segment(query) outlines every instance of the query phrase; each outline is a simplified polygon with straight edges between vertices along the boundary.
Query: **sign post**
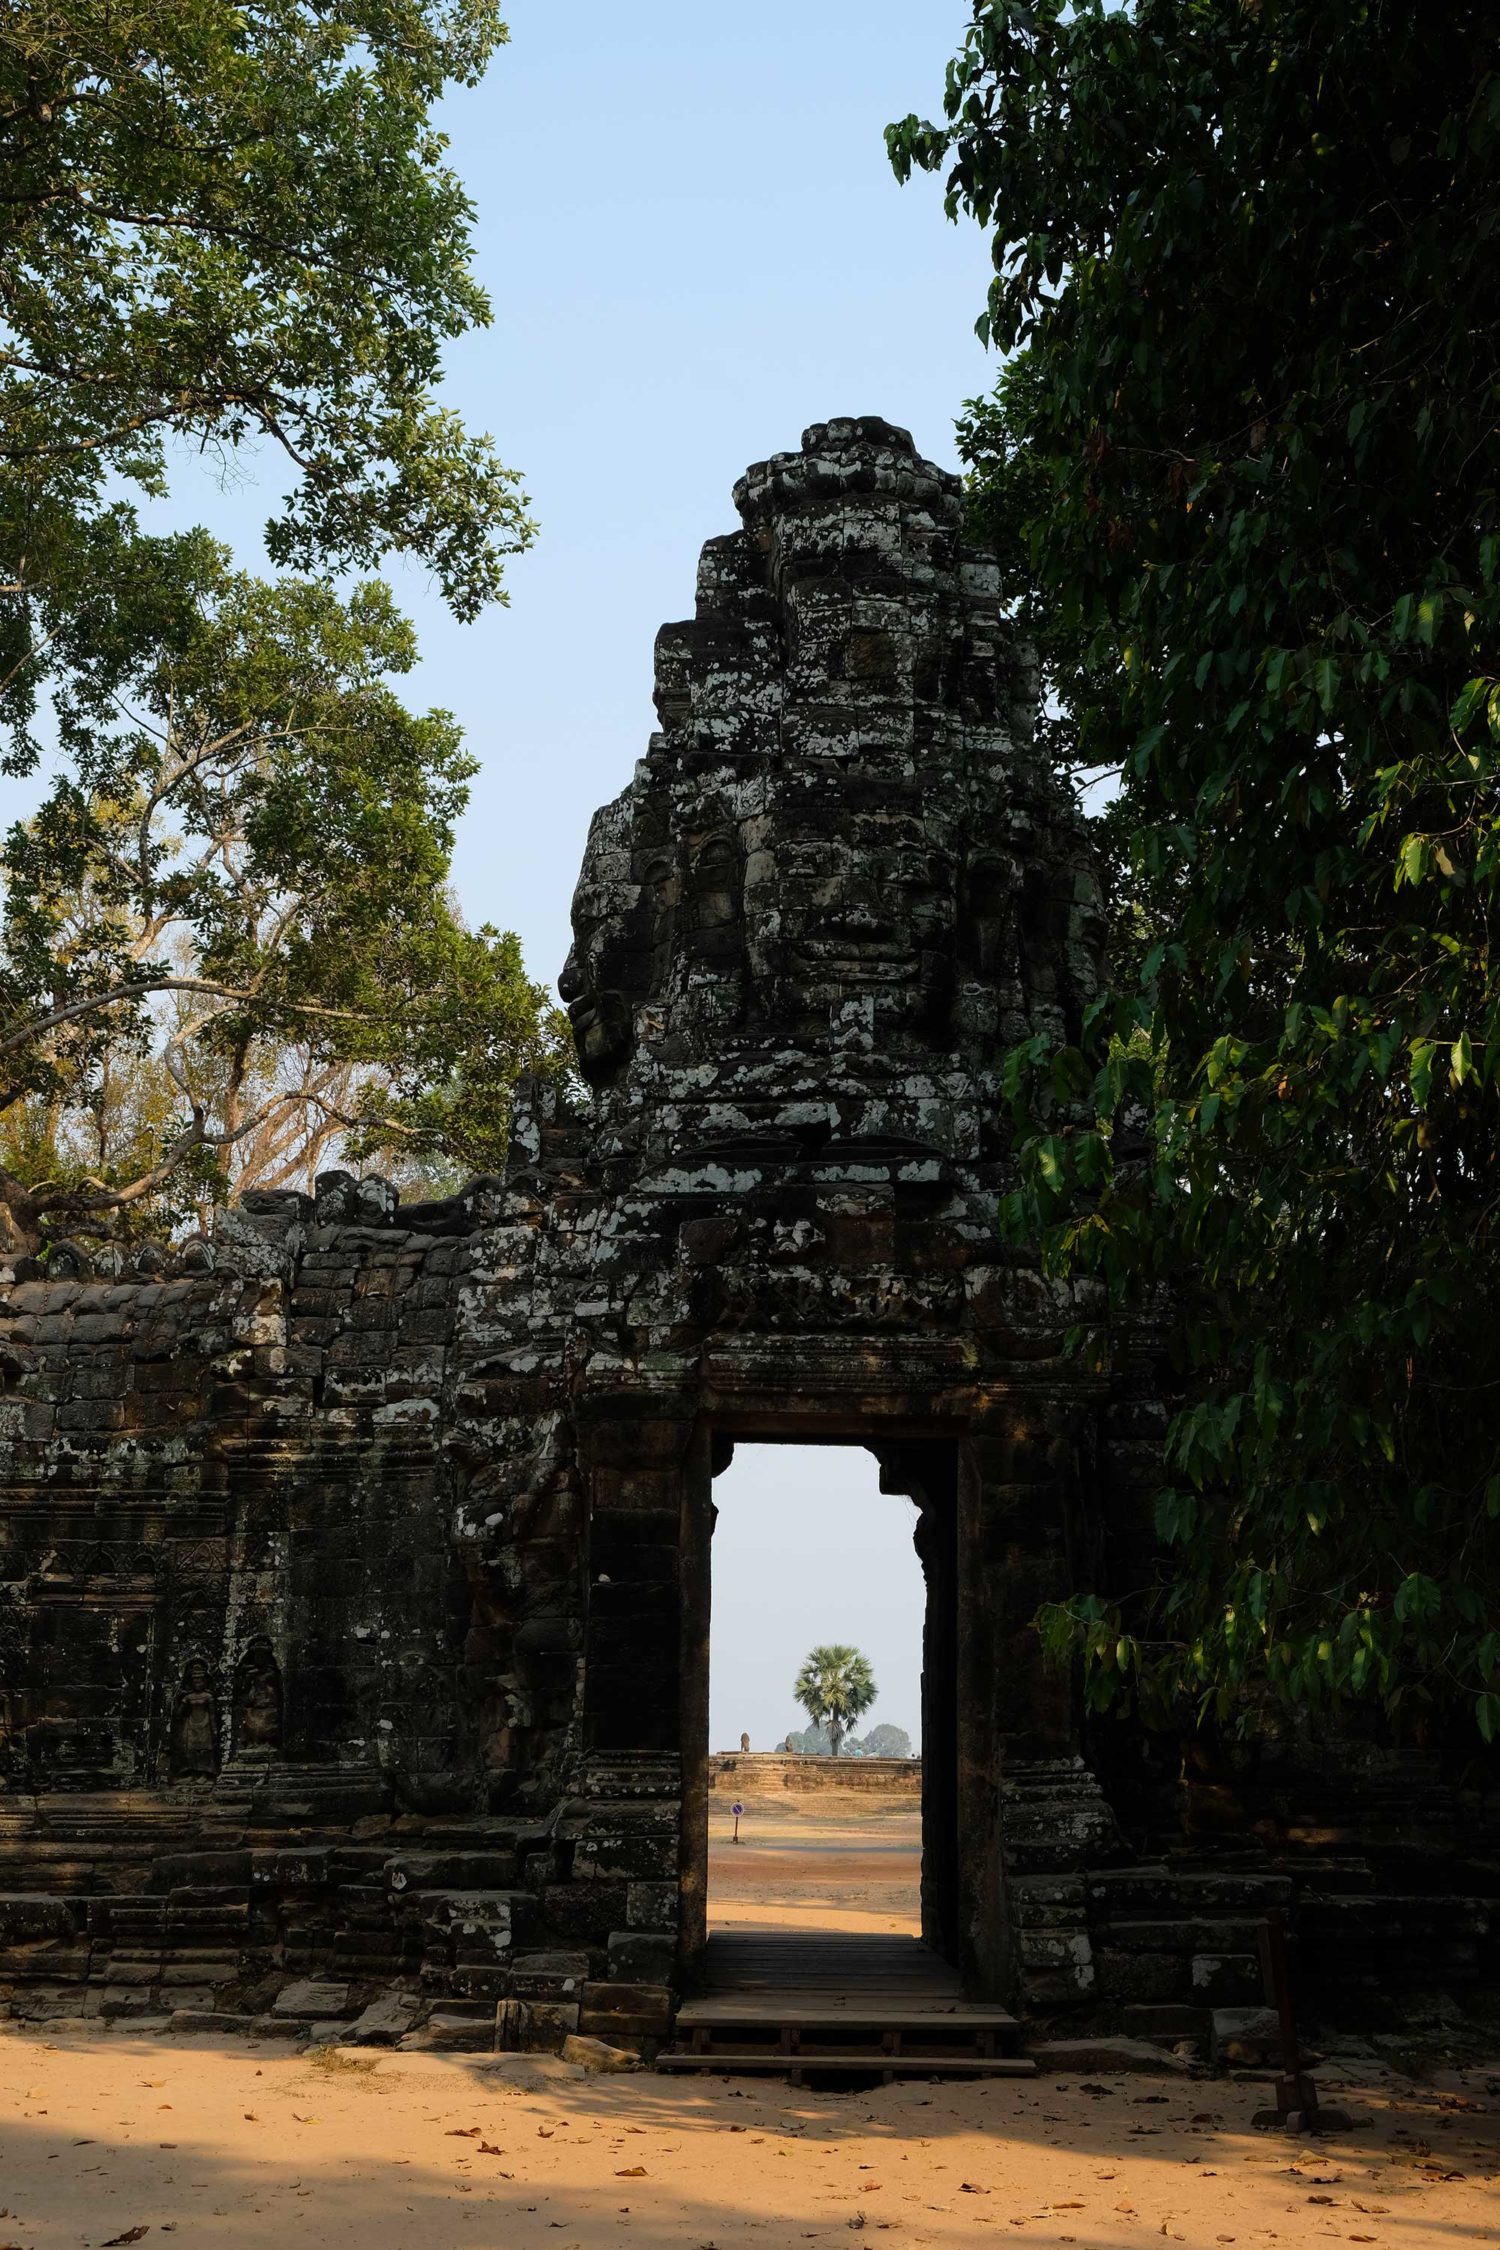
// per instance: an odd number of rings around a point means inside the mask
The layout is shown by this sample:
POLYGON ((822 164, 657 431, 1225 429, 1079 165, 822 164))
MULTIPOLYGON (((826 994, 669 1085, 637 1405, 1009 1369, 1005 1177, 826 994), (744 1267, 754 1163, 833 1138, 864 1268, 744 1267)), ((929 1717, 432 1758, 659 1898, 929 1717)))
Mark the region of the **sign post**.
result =
POLYGON ((1264 1992, 1268 2006, 1277 2013, 1282 2067, 1276 2082, 1276 2108, 1257 2111, 1252 2122, 1259 2128, 1311 2134, 1348 2129, 1351 2121, 1347 2112, 1321 2104, 1316 2083, 1304 2065, 1296 2027, 1285 1919, 1279 1908, 1269 1911, 1258 1934, 1264 1992))
POLYGON ((737 1800, 732 1803, 731 1810, 734 1820, 734 1828, 731 1841, 737 1844, 740 1840, 739 1829, 740 1818, 744 1809, 742 1802, 737 1800))

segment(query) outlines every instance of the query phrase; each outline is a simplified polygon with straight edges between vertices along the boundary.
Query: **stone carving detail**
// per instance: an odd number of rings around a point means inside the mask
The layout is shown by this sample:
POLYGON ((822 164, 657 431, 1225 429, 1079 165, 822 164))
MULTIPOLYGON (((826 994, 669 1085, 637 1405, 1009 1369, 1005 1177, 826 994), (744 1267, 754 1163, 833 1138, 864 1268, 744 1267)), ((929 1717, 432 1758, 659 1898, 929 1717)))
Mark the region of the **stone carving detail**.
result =
POLYGON ((249 1642, 236 1667, 234 1686, 234 1737, 236 1751, 272 1752, 281 1748, 282 1740, 283 1699, 281 1673, 269 1640, 258 1635, 249 1642))
POLYGON ((735 491, 746 529, 704 549, 696 620, 662 630, 656 655, 659 732, 629 789, 594 819, 574 907, 575 944, 562 980, 586 1073, 601 1093, 639 1101, 653 1090, 640 1067, 758 1055, 774 1040, 812 1055, 988 1057, 997 1039, 1028 1028, 1028 967, 1048 1018, 1078 1014, 1098 986, 1098 891, 1069 806, 1053 777, 1027 756, 1034 690, 1033 660, 996 619, 994 566, 961 550, 959 488, 886 425, 862 420, 810 430, 801 453, 753 468, 735 491), (1029 964, 1016 897, 1023 873, 1036 885, 1046 946, 1029 964))
POLYGON ((218 1704, 208 1663, 199 1655, 188 1659, 171 1713, 170 1768, 173 1779, 210 1777, 218 1771, 220 1754, 218 1704))

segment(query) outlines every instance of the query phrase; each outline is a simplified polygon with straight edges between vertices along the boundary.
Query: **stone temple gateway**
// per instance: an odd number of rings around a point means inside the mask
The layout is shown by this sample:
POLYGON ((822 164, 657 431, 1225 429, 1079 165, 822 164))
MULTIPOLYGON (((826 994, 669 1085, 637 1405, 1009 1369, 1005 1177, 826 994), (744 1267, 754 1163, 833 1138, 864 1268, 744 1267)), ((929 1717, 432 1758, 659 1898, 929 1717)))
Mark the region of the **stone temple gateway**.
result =
POLYGON ((0 1316, 0 1994, 17 2013, 348 2015, 394 1984, 394 2026, 431 2007, 455 2042, 552 2045, 575 2028, 648 2045, 665 2035, 704 1939, 711 1482, 741 1440, 866 1446, 886 1488, 915 1498, 928 1598, 924 1667, 924 1925, 976 1997, 1108 2014, 1137 2030, 1191 2031, 1215 2003, 1255 1998, 1254 1918, 1291 1901, 1307 1967, 1332 1994, 1493 1978, 1497 1792, 1436 1758, 1283 1730, 1224 1747, 1087 1723, 1066 1676, 1043 1669, 1029 1622, 1040 1600, 1079 1583, 1133 1583, 1149 1563, 1161 1378, 1145 1337, 1120 1343, 1105 1376, 1063 1353, 1076 1310, 997 1234, 994 1205, 1012 1178, 997 1065, 1009 1042, 1074 1024, 1100 982, 1101 900, 1071 799, 1034 751, 1035 663, 1000 615, 994 564, 964 540, 958 485, 878 420, 822 424, 736 487, 741 528, 704 548, 694 618, 657 642, 658 732, 629 785, 592 823, 563 984, 592 1101, 577 1114, 536 1093, 520 1109, 508 1169, 444 1203, 402 1208, 384 1182, 325 1174, 315 1196, 253 1194, 205 1240, 107 1267, 68 1243, 3 1275, 0 1316))

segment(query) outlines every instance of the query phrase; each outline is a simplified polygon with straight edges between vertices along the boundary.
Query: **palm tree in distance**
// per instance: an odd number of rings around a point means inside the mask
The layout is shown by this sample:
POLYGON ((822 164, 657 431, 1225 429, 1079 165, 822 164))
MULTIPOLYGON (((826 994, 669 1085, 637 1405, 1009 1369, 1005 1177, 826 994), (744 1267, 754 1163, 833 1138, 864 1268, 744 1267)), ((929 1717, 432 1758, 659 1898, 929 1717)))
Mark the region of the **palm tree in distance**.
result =
POLYGON ((868 1659, 856 1648, 834 1644, 814 1648, 805 1660, 795 1682, 794 1695, 814 1726, 825 1727, 833 1756, 837 1757, 850 1728, 876 1700, 877 1688, 868 1659))

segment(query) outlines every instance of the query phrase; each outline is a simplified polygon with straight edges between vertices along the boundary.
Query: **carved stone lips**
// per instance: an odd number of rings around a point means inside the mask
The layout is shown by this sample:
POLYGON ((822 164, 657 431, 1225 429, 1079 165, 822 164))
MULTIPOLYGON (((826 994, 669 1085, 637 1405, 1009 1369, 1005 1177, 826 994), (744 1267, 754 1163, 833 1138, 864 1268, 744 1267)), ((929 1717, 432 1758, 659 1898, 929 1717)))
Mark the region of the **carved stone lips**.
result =
POLYGON ((917 956, 910 950, 879 950, 873 942, 868 950, 828 952, 803 949, 795 959, 796 974, 812 985, 833 981, 843 984, 876 983, 893 985, 908 982, 915 972, 917 956))

